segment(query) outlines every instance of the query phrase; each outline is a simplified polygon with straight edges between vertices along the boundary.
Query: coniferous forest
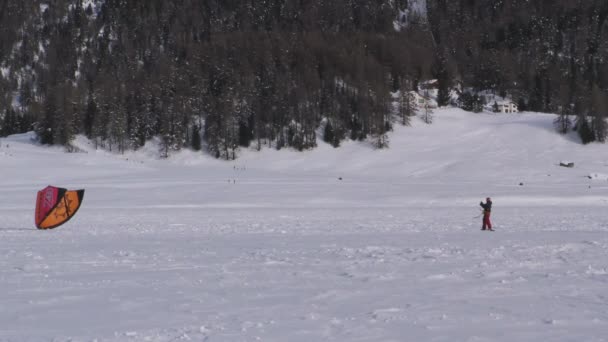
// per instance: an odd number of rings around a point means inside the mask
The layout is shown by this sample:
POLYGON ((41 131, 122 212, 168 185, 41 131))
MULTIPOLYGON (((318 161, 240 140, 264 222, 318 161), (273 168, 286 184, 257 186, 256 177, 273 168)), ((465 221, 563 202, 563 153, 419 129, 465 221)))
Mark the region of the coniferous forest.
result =
POLYGON ((238 1, 232 0, 0 0, 0 137, 34 130, 42 144, 68 145, 77 134, 85 135, 101 148, 120 152, 139 148, 151 139, 158 139, 163 157, 183 148, 199 149, 218 158, 235 159, 240 148, 314 149, 319 135, 337 148, 344 139, 367 140, 379 148, 388 147, 387 132, 396 124, 407 124, 412 113, 409 101, 397 101, 399 109, 394 107, 395 95, 417 90, 424 80, 437 79, 439 106, 454 105, 469 110, 479 109, 477 92, 488 91, 513 99, 521 110, 556 113, 556 132, 566 133, 575 128, 585 143, 606 140, 608 108, 608 1, 602 0, 281 0, 238 1), (457 102, 449 93, 455 89, 462 91, 457 102))

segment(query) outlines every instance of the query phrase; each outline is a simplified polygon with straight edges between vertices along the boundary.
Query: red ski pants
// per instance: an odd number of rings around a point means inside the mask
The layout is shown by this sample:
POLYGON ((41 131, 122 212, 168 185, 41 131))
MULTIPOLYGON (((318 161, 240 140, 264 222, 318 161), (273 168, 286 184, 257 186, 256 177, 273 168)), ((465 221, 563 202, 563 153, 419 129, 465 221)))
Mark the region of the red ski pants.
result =
POLYGON ((490 219, 490 212, 484 212, 483 219, 483 224, 482 229, 492 229, 492 225, 490 219))

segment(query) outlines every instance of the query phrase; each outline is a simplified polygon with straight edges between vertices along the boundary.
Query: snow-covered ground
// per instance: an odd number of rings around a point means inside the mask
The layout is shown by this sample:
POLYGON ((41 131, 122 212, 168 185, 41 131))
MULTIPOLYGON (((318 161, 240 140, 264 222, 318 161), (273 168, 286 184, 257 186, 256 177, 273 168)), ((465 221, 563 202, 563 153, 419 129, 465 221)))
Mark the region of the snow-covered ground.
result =
POLYGON ((550 126, 554 116, 538 114, 501 115, 468 113, 451 109, 436 111, 433 126, 414 121, 415 128, 399 127, 390 135, 390 150, 375 151, 364 143, 349 142, 337 150, 324 144, 309 152, 265 150, 261 152, 245 151, 236 162, 218 161, 198 153, 184 151, 166 160, 156 160, 148 149, 122 156, 93 150, 80 139, 77 144, 89 153, 63 153, 62 149, 35 146, 25 134, 0 140, 0 341, 290 341, 608 341, 608 185, 608 146, 599 144, 582 146, 574 135, 560 136, 550 126), (86 191, 83 204, 77 215, 65 225, 50 231, 36 231, 33 221, 36 192, 49 184, 86 191), (493 198, 495 232, 480 232, 479 202, 489 196, 493 198), (558 166, 563 159, 576 163, 573 169, 558 166))

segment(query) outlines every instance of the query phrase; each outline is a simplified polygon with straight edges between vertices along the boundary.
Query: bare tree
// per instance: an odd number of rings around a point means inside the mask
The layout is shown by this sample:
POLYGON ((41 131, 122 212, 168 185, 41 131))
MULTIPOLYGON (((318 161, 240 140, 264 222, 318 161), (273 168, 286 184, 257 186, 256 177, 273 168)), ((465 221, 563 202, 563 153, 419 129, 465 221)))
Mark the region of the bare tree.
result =
POLYGON ((559 112, 557 117, 554 122, 557 129, 559 133, 565 134, 569 131, 572 126, 572 123, 569 116, 573 115, 573 108, 574 106, 571 102, 571 96, 569 86, 564 81, 560 86, 559 112))
POLYGON ((433 122, 433 109, 429 106, 431 105, 426 104, 423 109, 422 118, 422 119, 425 123, 430 124, 433 122))
POLYGON ((430 124, 433 122, 433 110, 429 102, 430 97, 429 96, 428 90, 426 90, 424 94, 425 98, 426 98, 426 102, 424 105, 422 112, 422 119, 425 123, 430 124))
POLYGON ((410 90, 406 89, 402 89, 400 93, 399 102, 399 111, 401 123, 402 125, 406 126, 410 124, 410 117, 417 115, 417 107, 414 94, 410 90))

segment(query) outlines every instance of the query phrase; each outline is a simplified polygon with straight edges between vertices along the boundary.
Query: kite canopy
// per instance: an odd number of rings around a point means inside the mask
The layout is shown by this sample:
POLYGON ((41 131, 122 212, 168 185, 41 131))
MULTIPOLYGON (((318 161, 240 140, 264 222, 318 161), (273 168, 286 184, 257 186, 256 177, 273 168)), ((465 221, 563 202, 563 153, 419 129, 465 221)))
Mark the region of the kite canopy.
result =
POLYGON ((84 190, 68 190, 64 188, 60 188, 49 186, 38 192, 37 197, 35 216, 35 221, 37 229, 51 229, 59 226, 68 221, 78 210, 82 202, 84 194, 84 190))

